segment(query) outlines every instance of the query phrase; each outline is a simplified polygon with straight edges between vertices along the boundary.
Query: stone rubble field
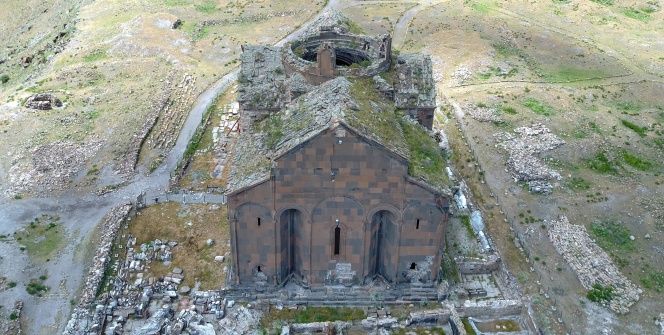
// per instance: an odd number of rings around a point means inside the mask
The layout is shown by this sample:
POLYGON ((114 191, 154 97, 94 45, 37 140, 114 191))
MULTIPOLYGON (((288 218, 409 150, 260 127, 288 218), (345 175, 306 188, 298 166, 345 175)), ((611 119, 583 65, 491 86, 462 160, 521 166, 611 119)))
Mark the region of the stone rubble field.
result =
POLYGON ((588 234, 584 226, 570 224, 566 216, 560 216, 559 220, 548 221, 549 231, 549 238, 556 249, 568 263, 576 274, 586 290, 592 290, 594 285, 599 284, 613 289, 613 297, 609 303, 609 308, 616 313, 625 314, 629 312, 629 308, 638 301, 642 291, 622 274, 605 251, 595 244, 588 234))
POLYGON ((508 152, 509 157, 506 163, 507 168, 506 171, 510 173, 515 182, 525 182, 529 184, 531 191, 542 194, 550 194, 553 189, 549 182, 550 179, 562 179, 559 173, 546 166, 537 155, 547 151, 552 150, 566 143, 554 134, 544 125, 540 123, 536 123, 530 126, 519 127, 513 130, 519 137, 507 132, 500 132, 493 135, 495 140, 499 143, 496 146, 508 152))

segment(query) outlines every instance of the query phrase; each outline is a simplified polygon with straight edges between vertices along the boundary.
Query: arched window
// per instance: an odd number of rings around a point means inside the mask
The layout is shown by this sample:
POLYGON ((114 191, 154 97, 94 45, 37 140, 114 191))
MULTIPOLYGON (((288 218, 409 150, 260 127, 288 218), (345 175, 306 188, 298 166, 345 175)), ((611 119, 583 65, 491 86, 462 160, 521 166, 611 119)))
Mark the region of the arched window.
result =
POLYGON ((341 228, 338 226, 336 226, 334 230, 334 249, 333 256, 334 254, 336 256, 340 254, 340 244, 341 232, 341 228))

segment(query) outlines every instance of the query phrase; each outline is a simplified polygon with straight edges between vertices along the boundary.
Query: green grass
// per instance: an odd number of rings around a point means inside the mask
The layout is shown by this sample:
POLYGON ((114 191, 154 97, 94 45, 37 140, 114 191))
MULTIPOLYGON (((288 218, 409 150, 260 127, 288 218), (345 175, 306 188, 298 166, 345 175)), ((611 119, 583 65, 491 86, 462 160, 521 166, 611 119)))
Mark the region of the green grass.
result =
POLYGON ((217 6, 217 3, 213 1, 205 1, 203 4, 195 6, 196 11, 208 14, 215 12, 219 9, 215 6, 217 6))
POLYGON ((626 100, 619 100, 621 101, 616 101, 615 104, 616 108, 621 111, 637 111, 642 109, 644 107, 640 103, 632 101, 626 100))
POLYGON ((614 1, 612 0, 590 0, 593 2, 606 6, 612 6, 614 3, 614 1))
POLYGON ((27 227, 18 231, 15 235, 16 239, 25 249, 28 254, 36 261, 40 263, 46 262, 65 246, 65 238, 62 227, 58 223, 59 218, 43 216, 41 220, 35 219, 35 221, 29 223, 27 227))
POLYGON ((606 155, 606 152, 600 150, 593 158, 588 160, 587 163, 589 168, 599 173, 606 174, 616 174, 620 165, 615 162, 610 160, 606 155))
POLYGON ((626 151, 627 150, 623 151, 623 158, 626 164, 635 168, 642 171, 646 171, 653 167, 653 163, 646 160, 642 158, 635 156, 626 151))
POLYGON ((620 119, 621 123, 626 127, 632 130, 640 136, 645 137, 648 130, 648 128, 639 126, 629 121, 624 119, 620 119))
POLYGON ((568 188, 576 191, 581 190, 586 190, 590 189, 591 184, 587 181, 580 177, 573 177, 572 179, 566 182, 565 186, 568 188))
POLYGON ((634 241, 630 240, 631 232, 625 227, 619 224, 611 222, 606 222, 602 223, 592 223, 590 227, 591 234, 595 238, 597 245, 598 245, 605 250, 610 252, 614 250, 622 252, 632 252, 636 251, 636 247, 634 241))
POLYGON ((516 46, 504 43, 497 43, 492 45, 492 46, 499 55, 503 57, 516 56, 520 55, 521 53, 520 49, 516 46))
POLYGON ((342 307, 338 308, 332 307, 309 307, 305 310, 298 310, 284 309, 280 310, 272 309, 261 318, 260 324, 264 327, 270 327, 277 321, 283 321, 293 323, 305 323, 329 321, 356 321, 364 319, 365 315, 363 310, 359 308, 347 307, 342 307))
POLYGON ((499 109, 502 111, 507 114, 514 115, 518 114, 517 113, 516 109, 512 107, 508 106, 503 106, 499 109))
POLYGON ((633 8, 630 8, 625 10, 621 13, 627 17, 643 22, 649 22, 650 20, 650 13, 646 10, 641 10, 633 8))
POLYGON ((438 145, 435 141, 422 126, 413 122, 400 118, 402 130, 408 146, 410 150, 410 157, 409 174, 415 177, 421 177, 434 185, 445 187, 449 182, 445 173, 440 173, 445 166, 445 159, 438 145))
POLYGON ((524 101, 523 105, 529 108, 530 109, 535 113, 539 115, 547 116, 551 116, 555 114, 555 112, 553 108, 533 98, 529 98, 524 101))
POLYGON ((591 290, 587 294, 588 299, 594 302, 608 302, 612 300, 614 295, 613 294, 613 290, 610 286, 605 287, 600 284, 595 284, 591 290))
POLYGON ((664 271, 655 269, 645 269, 643 273, 640 276, 639 280, 644 288, 651 289, 657 292, 661 293, 664 289, 664 271))
POLYGON ((477 334, 470 324, 470 323, 467 318, 464 318, 460 321, 462 321, 464 330, 465 330, 467 335, 477 335, 477 334))
POLYGON ((557 67, 549 71, 544 70, 543 76, 546 81, 551 82, 569 82, 588 79, 601 78, 608 76, 609 74, 599 70, 587 69, 583 68, 563 67, 557 67))
POLYGON ((464 226, 468 233, 470 238, 473 238, 475 235, 475 233, 473 229, 472 228, 470 221, 470 217, 467 215, 463 215, 459 217, 463 226, 464 226))
POLYGON ((93 62, 98 61, 107 57, 107 53, 106 50, 98 49, 97 49, 84 56, 83 59, 86 62, 93 62))

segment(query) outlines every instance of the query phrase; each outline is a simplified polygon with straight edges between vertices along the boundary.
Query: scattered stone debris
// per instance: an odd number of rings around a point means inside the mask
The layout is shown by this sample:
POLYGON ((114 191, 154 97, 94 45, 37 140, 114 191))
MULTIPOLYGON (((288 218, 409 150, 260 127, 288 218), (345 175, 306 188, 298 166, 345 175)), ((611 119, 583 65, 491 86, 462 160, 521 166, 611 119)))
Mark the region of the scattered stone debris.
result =
POLYGON ((497 133, 493 135, 498 143, 496 146, 504 149, 510 154, 506 164, 507 170, 512 176, 515 182, 520 181, 528 183, 530 190, 535 193, 546 195, 550 194, 553 189, 549 182, 550 179, 561 179, 560 174, 546 166, 536 155, 546 151, 552 150, 565 143, 565 142, 552 133, 547 127, 540 123, 537 123, 530 126, 518 127, 513 131, 521 136, 518 137, 510 133, 504 132, 497 133))
POLYGON ((262 314, 261 310, 251 309, 243 306, 239 306, 230 313, 223 319, 219 323, 219 325, 222 330, 220 334, 225 335, 236 335, 247 334, 252 327, 258 324, 262 314))
POLYGON ((609 303, 610 309, 617 313, 622 314, 629 312, 629 307, 638 301, 642 291, 627 278, 621 274, 605 251, 598 246, 592 241, 584 227, 580 225, 571 225, 566 216, 560 216, 558 221, 548 222, 549 228, 549 237, 554 246, 572 268, 585 288, 590 291, 596 283, 603 286, 612 288, 614 296, 609 303))
POLYGON ((660 328, 660 334, 662 334, 664 335, 664 313, 660 313, 658 318, 655 322, 660 328))
POLYGON ((61 101, 54 95, 50 93, 39 93, 34 95, 33 95, 26 100, 25 107, 33 109, 42 110, 50 110, 56 107, 62 107, 63 105, 61 101))
POLYGON ((22 334, 21 329, 20 320, 20 316, 23 305, 23 301, 18 300, 14 304, 12 308, 8 312, 9 317, 0 319, 0 333, 7 335, 18 335, 22 334))
POLYGON ((472 72, 468 69, 462 66, 458 66, 455 70, 452 75, 452 78, 456 84, 461 85, 467 80, 472 77, 472 72))
POLYGON ((440 149, 445 151, 449 151, 450 149, 448 138, 444 131, 440 129, 434 127, 433 132, 434 138, 438 144, 440 149))
MULTIPOLYGON (((640 204, 646 212, 650 214, 653 218, 655 222, 655 227, 661 231, 664 231, 664 200, 650 197, 644 198, 646 199, 641 200, 640 204)), ((645 238, 651 238, 649 236, 645 238)))
POLYGON ((481 122, 492 122, 501 123, 505 121, 499 116, 495 107, 480 106, 472 104, 466 104, 461 108, 467 113, 474 119, 481 122))
POLYGON ((13 157, 14 162, 18 162, 9 169, 8 177, 11 187, 7 190, 7 195, 12 195, 24 193, 33 193, 37 195, 48 194, 53 191, 60 190, 70 186, 70 182, 90 157, 96 154, 103 144, 102 140, 92 139, 86 143, 80 144, 70 141, 65 142, 59 141, 49 144, 38 146, 26 153, 20 153, 13 157), (25 159, 30 156, 30 160, 25 159))

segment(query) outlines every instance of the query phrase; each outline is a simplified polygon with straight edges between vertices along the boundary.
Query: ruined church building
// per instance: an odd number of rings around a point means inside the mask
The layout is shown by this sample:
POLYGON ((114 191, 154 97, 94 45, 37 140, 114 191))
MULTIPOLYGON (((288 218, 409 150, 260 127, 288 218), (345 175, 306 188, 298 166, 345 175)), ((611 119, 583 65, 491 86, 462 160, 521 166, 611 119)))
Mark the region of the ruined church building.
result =
POLYGON ((228 190, 228 209, 232 252, 231 285, 252 288, 277 288, 290 282, 307 287, 330 285, 367 285, 378 279, 393 285, 404 284, 434 286, 438 281, 449 207, 449 192, 447 188, 409 174, 411 151, 399 125, 387 122, 393 129, 374 131, 371 122, 360 122, 369 117, 378 117, 388 103, 413 119, 414 126, 431 129, 435 104, 435 92, 429 56, 403 55, 393 59, 390 36, 386 34, 374 38, 350 33, 344 17, 331 15, 327 21, 313 27, 301 39, 283 47, 244 45, 238 97, 242 110, 242 131, 231 168, 228 190), (353 94, 353 87, 348 78, 372 79, 376 94, 387 102, 381 105, 371 100, 376 116, 367 116, 365 108, 353 94), (393 83, 386 81, 379 74, 395 70, 393 83))

